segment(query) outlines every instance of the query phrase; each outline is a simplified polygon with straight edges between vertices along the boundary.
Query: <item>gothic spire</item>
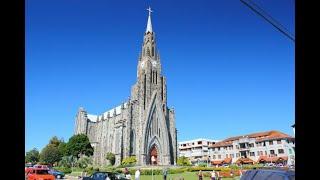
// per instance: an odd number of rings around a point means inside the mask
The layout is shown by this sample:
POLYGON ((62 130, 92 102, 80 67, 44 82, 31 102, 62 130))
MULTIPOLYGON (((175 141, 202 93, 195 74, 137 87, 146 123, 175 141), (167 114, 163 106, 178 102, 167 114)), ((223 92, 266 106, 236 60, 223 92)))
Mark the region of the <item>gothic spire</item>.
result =
POLYGON ((147 25, 146 32, 145 33, 149 32, 153 32, 152 29, 151 16, 151 12, 153 12, 150 7, 150 5, 148 9, 146 9, 150 12, 149 13, 147 25))

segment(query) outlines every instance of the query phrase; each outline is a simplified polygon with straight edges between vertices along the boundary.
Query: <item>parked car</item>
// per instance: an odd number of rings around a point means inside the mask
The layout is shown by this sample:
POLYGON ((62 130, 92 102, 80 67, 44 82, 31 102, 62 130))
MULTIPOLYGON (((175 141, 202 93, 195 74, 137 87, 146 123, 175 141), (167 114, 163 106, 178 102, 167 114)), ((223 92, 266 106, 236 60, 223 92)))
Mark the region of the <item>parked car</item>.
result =
POLYGON ((53 175, 58 179, 60 179, 64 177, 66 175, 62 172, 58 171, 54 169, 49 169, 49 171, 48 172, 53 175))
POLYGON ((280 163, 275 166, 281 168, 285 166, 281 163, 280 163))
POLYGON ((112 180, 127 180, 123 174, 110 172, 94 172, 91 176, 87 177, 83 177, 82 180, 107 180, 105 179, 112 180))
POLYGON ((294 180, 295 178, 295 173, 294 171, 276 170, 258 169, 260 170, 247 170, 242 176, 240 180, 273 180, 277 179, 288 180, 294 180))
POLYGON ((222 165, 220 166, 222 167, 229 167, 229 164, 224 164, 222 165))
POLYGON ((55 180, 55 178, 51 173, 50 175, 47 169, 39 168, 33 168, 27 173, 26 177, 27 175, 27 180, 55 180))
POLYGON ((34 166, 30 163, 26 163, 25 166, 25 168, 29 168, 34 166))
POLYGON ((25 170, 25 175, 27 178, 27 174, 34 169, 32 168, 34 167, 26 167, 25 170))

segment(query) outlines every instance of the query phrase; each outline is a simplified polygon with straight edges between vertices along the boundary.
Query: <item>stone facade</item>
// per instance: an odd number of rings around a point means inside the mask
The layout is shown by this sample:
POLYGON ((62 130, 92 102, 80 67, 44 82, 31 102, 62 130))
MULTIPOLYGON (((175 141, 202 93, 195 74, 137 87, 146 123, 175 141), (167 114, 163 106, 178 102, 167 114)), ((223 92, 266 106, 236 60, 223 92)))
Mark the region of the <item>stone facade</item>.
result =
POLYGON ((84 108, 80 107, 76 116, 75 123, 75 134, 86 134, 94 148, 94 164, 103 165, 107 164, 106 155, 109 151, 116 155, 116 165, 120 164, 123 158, 131 156, 136 156, 138 165, 147 165, 151 164, 151 156, 155 156, 156 160, 155 164, 162 165, 170 165, 176 163, 177 155, 177 138, 175 122, 175 110, 167 107, 167 94, 166 79, 161 73, 161 68, 160 55, 156 48, 155 34, 152 30, 150 11, 149 14, 147 28, 144 36, 141 53, 138 60, 137 75, 137 82, 131 87, 131 96, 124 102, 121 105, 99 115, 88 114, 84 108))

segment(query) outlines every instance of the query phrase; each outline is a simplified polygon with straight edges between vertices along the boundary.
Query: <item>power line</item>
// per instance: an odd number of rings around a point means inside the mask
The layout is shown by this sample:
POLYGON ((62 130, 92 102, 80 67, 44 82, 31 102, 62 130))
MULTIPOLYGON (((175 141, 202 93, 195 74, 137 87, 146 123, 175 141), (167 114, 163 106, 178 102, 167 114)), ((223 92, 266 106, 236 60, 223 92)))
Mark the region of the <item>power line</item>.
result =
POLYGON ((282 33, 294 42, 295 42, 295 38, 286 28, 273 18, 266 12, 256 4, 249 0, 246 0, 249 2, 247 2, 243 0, 239 0, 251 9, 256 13, 262 17, 268 22, 272 25, 282 33))

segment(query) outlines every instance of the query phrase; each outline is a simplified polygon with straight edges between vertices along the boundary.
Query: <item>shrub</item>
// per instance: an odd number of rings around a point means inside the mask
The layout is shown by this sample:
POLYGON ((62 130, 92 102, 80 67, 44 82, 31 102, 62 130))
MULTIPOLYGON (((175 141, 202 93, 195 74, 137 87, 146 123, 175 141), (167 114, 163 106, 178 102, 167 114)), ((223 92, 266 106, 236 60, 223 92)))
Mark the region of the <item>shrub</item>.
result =
POLYGON ((183 167, 181 168, 176 168, 168 169, 168 174, 177 174, 185 172, 189 171, 188 170, 188 168, 183 167))
POLYGON ((207 167, 207 163, 199 163, 198 166, 203 167, 207 167))
POLYGON ((85 156, 80 157, 76 163, 77 167, 81 168, 85 168, 92 163, 92 158, 89 157, 84 155, 85 156))
POLYGON ((109 152, 108 152, 106 156, 106 159, 109 160, 110 164, 113 165, 114 165, 115 161, 115 155, 113 153, 109 152))
POLYGON ((241 168, 237 165, 231 164, 233 165, 228 166, 232 169, 233 169, 237 170, 241 168))
POLYGON ((177 165, 182 166, 191 166, 191 162, 190 161, 187 157, 183 156, 181 157, 179 157, 177 161, 177 165))
POLYGON ((152 175, 153 172, 153 175, 162 175, 162 169, 152 169, 154 170, 150 169, 143 169, 145 170, 141 170, 141 175, 152 175))
POLYGON ((131 157, 124 158, 121 163, 121 165, 125 166, 129 166, 127 165, 131 166, 135 165, 135 164, 137 161, 135 156, 129 156, 131 157))
POLYGON ((94 170, 93 166, 89 166, 85 168, 84 171, 88 173, 87 174, 89 177, 92 173, 93 175, 94 170))

